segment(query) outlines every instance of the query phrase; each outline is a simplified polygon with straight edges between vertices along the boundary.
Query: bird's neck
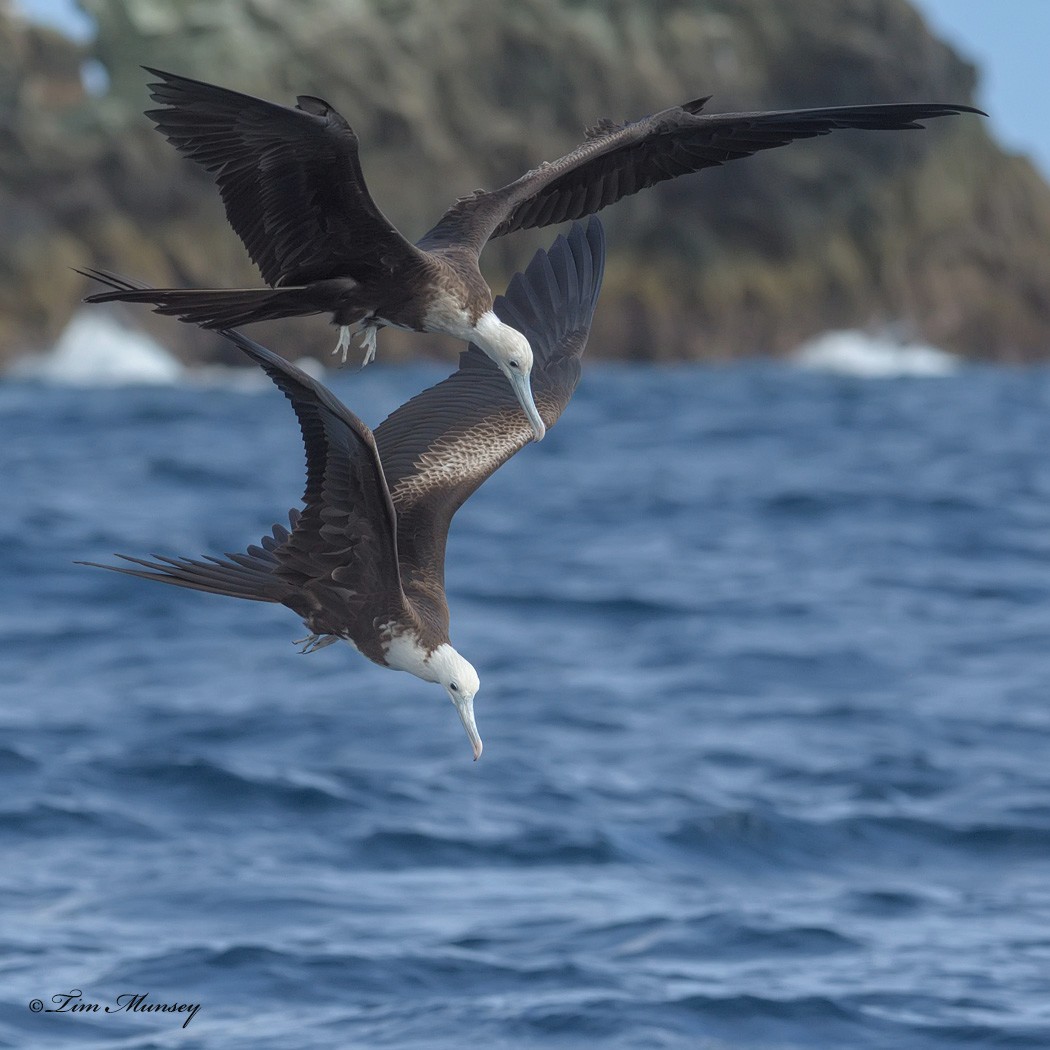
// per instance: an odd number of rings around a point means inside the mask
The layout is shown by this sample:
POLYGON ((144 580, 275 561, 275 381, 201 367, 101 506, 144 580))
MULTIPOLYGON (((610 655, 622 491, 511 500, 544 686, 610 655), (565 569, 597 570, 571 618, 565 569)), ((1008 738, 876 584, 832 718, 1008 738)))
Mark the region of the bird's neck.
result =
POLYGON ((384 657, 388 666, 396 670, 406 671, 427 682, 439 682, 442 665, 448 658, 446 651, 456 653, 450 644, 445 643, 433 648, 424 647, 415 631, 407 631, 392 636, 384 645, 384 657))
POLYGON ((471 334, 467 337, 468 341, 473 342, 489 356, 494 357, 499 348, 507 341, 506 333, 512 330, 501 321, 492 310, 487 310, 478 317, 477 321, 473 324, 471 334))
POLYGON ((488 317, 499 323, 492 312, 493 294, 477 267, 476 258, 450 252, 446 255, 432 253, 436 268, 422 330, 444 333, 465 341, 474 341, 480 323, 482 337, 492 327, 488 317))

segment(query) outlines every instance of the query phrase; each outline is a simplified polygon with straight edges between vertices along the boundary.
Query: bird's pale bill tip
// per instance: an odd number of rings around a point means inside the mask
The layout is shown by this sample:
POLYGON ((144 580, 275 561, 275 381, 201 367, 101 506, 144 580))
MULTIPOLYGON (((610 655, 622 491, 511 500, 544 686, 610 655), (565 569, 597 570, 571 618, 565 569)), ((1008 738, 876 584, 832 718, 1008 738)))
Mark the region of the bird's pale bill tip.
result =
POLYGON ((515 394, 532 427, 535 441, 541 441, 545 435, 546 428, 534 400, 531 388, 529 376, 518 373, 510 373, 511 384, 515 394))
POLYGON ((473 708, 473 702, 472 698, 468 700, 455 700, 454 703, 473 750, 474 761, 478 760, 482 754, 483 744, 477 728, 473 708))
POLYGON ((533 430, 535 441, 539 442, 545 437, 546 427, 533 398, 529 379, 525 377, 525 387, 526 395, 522 400, 522 404, 533 430))

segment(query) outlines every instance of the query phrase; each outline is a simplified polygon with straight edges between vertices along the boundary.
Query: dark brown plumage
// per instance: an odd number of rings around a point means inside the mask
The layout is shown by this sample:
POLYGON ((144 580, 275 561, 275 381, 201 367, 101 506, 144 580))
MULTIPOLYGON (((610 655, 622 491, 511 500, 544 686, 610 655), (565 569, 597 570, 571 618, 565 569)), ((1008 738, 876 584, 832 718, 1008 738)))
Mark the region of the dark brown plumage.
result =
POLYGON ((601 121, 587 132, 586 141, 564 157, 538 167, 498 190, 476 192, 459 199, 415 245, 404 238, 371 199, 360 164, 357 137, 347 121, 324 100, 302 95, 293 109, 170 73, 150 69, 160 80, 149 87, 159 107, 146 114, 182 154, 214 175, 230 221, 270 288, 116 290, 88 297, 95 302, 114 300, 151 303, 157 311, 216 329, 290 315, 328 312, 342 329, 338 350, 348 348, 350 324, 363 326, 371 359, 376 329, 385 324, 421 331, 442 332, 477 343, 510 378, 539 438, 543 429, 530 411, 528 390, 512 367, 516 354, 519 369, 528 361, 524 349, 490 320, 491 294, 478 269, 478 257, 488 240, 514 231, 581 218, 658 182, 841 128, 896 130, 922 127, 917 121, 978 110, 959 104, 908 103, 733 114, 703 114, 704 98, 623 124, 601 121))
MULTIPOLYGON (((233 331, 223 333, 268 374, 291 402, 300 423, 308 464, 303 510, 290 512, 291 531, 280 525, 244 553, 202 559, 119 556, 138 567, 100 566, 131 575, 218 594, 287 605, 302 618, 310 632, 307 651, 344 638, 375 663, 411 672, 447 687, 479 755, 481 746, 471 711, 477 673, 451 646, 444 583, 445 544, 453 514, 484 480, 533 438, 531 429, 496 366, 473 345, 462 354, 458 371, 397 409, 373 432, 322 385, 269 350, 233 331)), ((569 401, 580 376, 580 362, 601 284, 604 261, 604 235, 599 221, 593 218, 585 228, 578 224, 546 252, 539 252, 495 304, 496 313, 528 335, 537 355, 532 380, 545 425, 553 426, 569 401)), ((135 287, 114 278, 101 278, 128 291, 135 287)))

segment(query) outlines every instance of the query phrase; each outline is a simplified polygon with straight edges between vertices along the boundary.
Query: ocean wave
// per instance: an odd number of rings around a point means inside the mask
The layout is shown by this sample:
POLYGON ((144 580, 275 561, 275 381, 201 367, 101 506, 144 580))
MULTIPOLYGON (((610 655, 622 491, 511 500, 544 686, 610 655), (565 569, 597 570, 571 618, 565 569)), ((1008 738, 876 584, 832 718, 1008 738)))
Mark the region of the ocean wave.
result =
POLYGON ((874 335, 856 330, 844 330, 825 333, 800 347, 792 357, 793 364, 806 369, 830 372, 862 378, 937 377, 952 375, 961 367, 961 362, 956 356, 930 345, 903 343, 883 335, 874 335))
POLYGON ((15 837, 35 837, 46 838, 72 836, 100 836, 105 838, 124 839, 157 838, 157 833, 150 825, 124 814, 83 805, 35 802, 20 808, 0 810, 0 832, 15 837))
MULTIPOLYGON (((272 391, 272 382, 259 368, 229 366, 216 364, 187 366, 144 331, 124 325, 108 314, 95 310, 81 310, 75 314, 52 348, 48 352, 15 358, 4 372, 4 378, 73 387, 174 386, 183 385, 230 390, 252 394, 272 391)), ((295 364, 314 377, 324 380, 328 374, 324 364, 313 357, 300 357, 295 364)))
POLYGON ((677 849, 683 849, 712 864, 741 863, 741 856, 749 853, 762 860, 762 869, 769 865, 810 867, 814 856, 834 857, 839 865, 863 864, 873 870, 883 865, 891 870, 898 862, 901 850, 921 852, 930 864, 938 854, 978 863, 991 857, 1037 859, 1050 851, 1050 825, 1030 823, 994 824, 929 819, 905 814, 857 814, 821 820, 794 817, 762 807, 727 810, 704 817, 685 819, 663 833, 664 842, 677 849))
POLYGON ((859 951, 864 947, 861 942, 833 929, 817 926, 781 925, 759 925, 755 920, 727 910, 694 917, 676 918, 660 916, 593 927, 578 931, 578 942, 581 952, 599 951, 615 956, 657 959, 669 962, 677 958, 715 960, 754 958, 771 959, 778 956, 797 957, 859 951))
POLYGON ((133 763, 107 762, 98 764, 109 773, 148 790, 151 798, 158 800, 171 793, 185 801, 194 800, 211 810, 252 809, 260 807, 275 807, 295 811, 311 812, 350 806, 351 800, 332 787, 298 783, 286 777, 244 773, 204 759, 190 758, 180 761, 133 763))
POLYGON ((36 759, 15 748, 0 746, 0 775, 7 776, 30 773, 40 768, 40 762, 36 759))
POLYGON ((444 832, 407 829, 401 831, 385 830, 371 833, 352 845, 362 864, 378 868, 430 867, 447 868, 501 866, 514 867, 538 865, 581 865, 610 863, 620 859, 619 849, 601 832, 580 830, 573 832, 563 828, 537 827, 493 837, 475 836, 468 838, 451 836, 444 832))
MULTIPOLYGON (((865 383, 756 363, 743 368, 588 368, 577 405, 544 443, 526 450, 461 510, 449 541, 449 579, 454 643, 479 669, 484 758, 473 764, 454 711, 439 688, 368 664, 342 645, 299 658, 290 643, 302 630, 289 610, 167 589, 70 564, 117 551, 199 554, 254 542, 303 491, 296 420, 282 400, 177 385, 91 391, 25 382, 0 384, 0 414, 11 439, 4 471, 0 702, 0 901, 6 1004, 0 1004, 0 1044, 325 1050, 335 1045, 433 1050, 462 1046, 647 1048, 740 1047, 867 1050, 1050 1045, 1044 1008, 1048 938, 1040 928, 1050 871, 1046 613, 1050 582, 1050 370, 961 369, 951 382, 865 383), (59 976, 90 992, 145 990, 157 999, 195 991, 203 1009, 185 1033, 130 1016, 128 1026, 32 1015, 26 1004, 60 990, 59 976)), ((350 403, 377 414, 404 400, 439 371, 370 369, 333 380, 350 403)))
POLYGON ((83 310, 76 313, 50 352, 37 356, 21 358, 12 363, 6 374, 9 378, 26 379, 71 386, 98 386, 172 384, 183 378, 185 369, 171 354, 145 333, 124 327, 108 315, 100 312, 83 310))

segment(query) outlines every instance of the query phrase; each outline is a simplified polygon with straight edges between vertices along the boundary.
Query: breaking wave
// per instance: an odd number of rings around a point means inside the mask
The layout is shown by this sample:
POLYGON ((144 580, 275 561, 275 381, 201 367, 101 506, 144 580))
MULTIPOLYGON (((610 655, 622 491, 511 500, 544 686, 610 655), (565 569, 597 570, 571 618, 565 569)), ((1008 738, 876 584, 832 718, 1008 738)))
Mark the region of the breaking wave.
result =
POLYGON ((875 335, 856 330, 841 330, 826 333, 808 342, 798 349, 793 357, 793 363, 804 368, 866 378, 882 378, 912 376, 933 377, 955 374, 960 366, 960 360, 954 355, 933 346, 916 343, 903 343, 885 335, 875 335))

